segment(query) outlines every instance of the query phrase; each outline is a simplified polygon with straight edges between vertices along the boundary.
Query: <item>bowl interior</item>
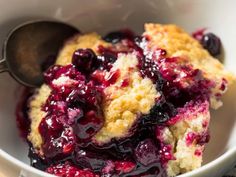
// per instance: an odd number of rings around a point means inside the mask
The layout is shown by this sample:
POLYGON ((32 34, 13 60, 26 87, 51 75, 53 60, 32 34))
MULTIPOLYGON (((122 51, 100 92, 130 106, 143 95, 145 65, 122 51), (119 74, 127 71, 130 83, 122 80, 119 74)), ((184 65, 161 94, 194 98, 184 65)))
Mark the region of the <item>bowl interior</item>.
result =
MULTIPOLYGON (((91 1, 73 0, 66 1, 62 0, 58 0, 56 5, 54 1, 40 0, 22 0, 20 5, 17 0, 9 0, 6 5, 5 0, 0 0, 0 5, 4 6, 0 13, 0 42, 3 42, 6 35, 10 29, 19 24, 28 20, 39 19, 56 19, 61 21, 65 21, 77 27, 83 32, 96 31, 102 34, 112 30, 128 27, 140 34, 143 30, 143 26, 144 22, 173 23, 178 24, 190 32, 200 28, 206 27, 210 31, 216 33, 221 39, 224 47, 225 55, 225 64, 227 68, 233 71, 236 65, 236 59, 235 61, 236 52, 234 44, 236 43, 236 19, 234 13, 234 7, 236 7, 236 1, 230 0, 223 4, 223 1, 217 0, 134 0, 127 1, 115 0, 114 1, 104 0, 91 1), (222 10, 222 3, 224 7, 222 10)), ((19 137, 15 119, 15 106, 20 94, 21 87, 6 73, 0 75, 0 149, 2 149, 11 155, 24 162, 29 163, 27 156, 28 147, 19 137)), ((236 148, 236 92, 234 92, 236 86, 233 86, 230 90, 224 97, 224 106, 216 111, 212 111, 211 126, 211 140, 207 147, 204 159, 204 163, 208 163, 223 154, 227 149, 236 148)))

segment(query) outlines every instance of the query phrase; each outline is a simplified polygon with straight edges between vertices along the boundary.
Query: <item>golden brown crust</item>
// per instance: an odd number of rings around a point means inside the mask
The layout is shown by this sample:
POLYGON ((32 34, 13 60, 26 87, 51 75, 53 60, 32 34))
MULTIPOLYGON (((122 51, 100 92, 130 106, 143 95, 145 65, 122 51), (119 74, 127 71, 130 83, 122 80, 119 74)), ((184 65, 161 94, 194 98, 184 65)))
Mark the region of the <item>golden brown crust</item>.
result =
POLYGON ((51 90, 48 86, 44 84, 37 90, 31 99, 29 103, 30 110, 28 113, 29 116, 31 120, 31 131, 28 137, 28 139, 33 145, 33 147, 39 150, 41 147, 42 142, 42 138, 38 130, 39 125, 41 121, 46 114, 46 112, 42 111, 42 107, 45 103, 47 99, 50 94, 51 90))

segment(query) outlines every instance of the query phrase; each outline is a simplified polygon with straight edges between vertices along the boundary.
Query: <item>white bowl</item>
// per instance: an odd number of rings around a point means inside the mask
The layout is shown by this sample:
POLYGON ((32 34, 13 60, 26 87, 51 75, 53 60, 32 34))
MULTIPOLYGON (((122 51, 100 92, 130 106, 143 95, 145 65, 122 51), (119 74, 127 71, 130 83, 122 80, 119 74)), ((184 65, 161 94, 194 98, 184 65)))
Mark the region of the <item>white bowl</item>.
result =
MULTIPOLYGON (((144 22, 175 23, 183 27, 190 32, 203 27, 207 27, 209 31, 216 33, 222 40, 225 50, 225 64, 227 68, 233 71, 236 67, 236 52, 235 48, 236 40, 236 13, 235 9, 236 5, 236 0, 230 0, 226 1, 220 0, 130 0, 95 0, 89 0, 85 1, 81 0, 59 0, 55 1, 41 0, 0 0, 0 41, 3 42, 6 35, 10 29, 19 24, 28 20, 45 18, 56 19, 70 23, 76 26, 83 32, 93 31, 97 31, 102 34, 112 30, 124 27, 129 27, 138 32, 142 31, 144 22)), ((26 177, 37 176, 47 176, 47 174, 29 166, 29 160, 27 157, 27 146, 19 137, 14 115, 16 102, 20 91, 20 86, 6 73, 0 75, 0 175, 11 176, 13 177, 21 175, 26 177)), ((204 165, 200 168, 191 172, 181 175, 181 177, 215 177, 220 176, 233 166, 236 161, 236 128, 235 124, 236 112, 236 96, 235 87, 234 85, 224 98, 224 106, 217 111, 212 111, 211 128, 211 140, 206 150, 204 158, 204 165)))

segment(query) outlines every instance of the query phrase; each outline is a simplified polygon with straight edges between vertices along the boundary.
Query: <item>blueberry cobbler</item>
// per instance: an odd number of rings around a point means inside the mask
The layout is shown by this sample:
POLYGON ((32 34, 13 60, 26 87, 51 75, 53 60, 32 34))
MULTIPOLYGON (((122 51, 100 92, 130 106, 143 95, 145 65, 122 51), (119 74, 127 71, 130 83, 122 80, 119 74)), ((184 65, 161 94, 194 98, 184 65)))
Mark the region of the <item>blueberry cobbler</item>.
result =
POLYGON ((193 170, 201 166, 204 148, 209 139, 210 108, 217 109, 222 105, 220 99, 234 79, 233 75, 225 70, 222 64, 213 57, 220 53, 220 40, 213 33, 206 33, 202 30, 196 33, 192 37, 180 28, 174 25, 146 24, 145 31, 140 37, 128 30, 123 30, 110 33, 103 38, 96 33, 79 34, 68 40, 57 56, 55 63, 44 73, 44 84, 39 88, 33 91, 24 103, 24 111, 19 114, 25 122, 23 129, 30 147, 29 155, 32 166, 58 176, 69 177, 77 176, 82 177, 113 177, 117 176, 128 177, 154 176, 171 177, 193 170))

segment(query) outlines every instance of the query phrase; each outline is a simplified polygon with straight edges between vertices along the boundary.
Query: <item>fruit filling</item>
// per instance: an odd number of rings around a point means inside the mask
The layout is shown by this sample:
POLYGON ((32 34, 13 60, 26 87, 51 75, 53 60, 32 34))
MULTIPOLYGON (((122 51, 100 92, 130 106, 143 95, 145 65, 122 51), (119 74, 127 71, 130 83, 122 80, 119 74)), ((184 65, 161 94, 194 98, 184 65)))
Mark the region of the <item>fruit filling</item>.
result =
POLYGON ((40 88, 33 90, 33 94, 29 94, 19 105, 17 113, 18 122, 30 147, 29 155, 32 166, 58 176, 68 177, 77 176, 93 177, 118 176, 130 177, 151 176, 174 176, 200 167, 205 144, 209 141, 209 135, 210 107, 217 108, 221 105, 220 97, 227 89, 233 78, 212 55, 218 55, 220 42, 218 38, 211 33, 202 36, 197 34, 199 42, 176 26, 172 25, 147 24, 142 35, 138 36, 129 30, 114 31, 103 37, 95 33, 77 35, 66 43, 58 55, 54 65, 44 72, 44 83, 40 88), (206 69, 207 65, 213 69, 206 69))

